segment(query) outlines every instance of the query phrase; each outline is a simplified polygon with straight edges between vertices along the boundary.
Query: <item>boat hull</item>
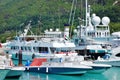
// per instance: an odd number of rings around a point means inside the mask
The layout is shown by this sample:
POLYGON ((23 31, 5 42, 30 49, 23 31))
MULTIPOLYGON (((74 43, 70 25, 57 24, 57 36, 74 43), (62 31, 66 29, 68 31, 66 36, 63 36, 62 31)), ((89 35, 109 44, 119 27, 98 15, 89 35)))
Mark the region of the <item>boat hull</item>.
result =
POLYGON ((0 75, 3 75, 1 76, 0 76, 0 80, 4 80, 6 76, 10 70, 11 69, 0 69, 0 75))
POLYGON ((93 69, 87 72, 92 73, 102 73, 109 69, 111 67, 103 67, 99 66, 101 67, 97 66, 92 66, 93 69))
POLYGON ((94 73, 102 73, 106 71, 108 69, 112 67, 111 65, 103 64, 98 64, 94 63, 91 61, 85 61, 81 62, 81 63, 87 66, 91 66, 92 68, 93 69, 87 72, 94 73))
POLYGON ((98 60, 94 61, 94 63, 99 64, 106 64, 118 67, 120 67, 120 60, 104 60, 98 61, 100 60, 96 61, 98 60))
POLYGON ((17 78, 21 76, 25 70, 25 68, 23 67, 13 67, 8 73, 6 76, 6 78, 15 78, 13 77, 17 78))
POLYGON ((81 75, 85 73, 89 70, 91 69, 81 68, 67 67, 26 67, 26 71, 33 72, 45 73, 50 74, 56 74, 69 75, 81 75))

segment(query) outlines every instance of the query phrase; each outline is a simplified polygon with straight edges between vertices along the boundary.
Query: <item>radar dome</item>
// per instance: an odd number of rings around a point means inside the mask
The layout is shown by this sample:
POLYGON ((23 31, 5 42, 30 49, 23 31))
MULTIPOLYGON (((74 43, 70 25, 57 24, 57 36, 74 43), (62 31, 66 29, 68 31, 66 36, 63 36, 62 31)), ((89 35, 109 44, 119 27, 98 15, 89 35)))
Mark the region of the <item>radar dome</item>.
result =
POLYGON ((103 17, 102 19, 102 23, 103 25, 107 25, 111 22, 110 21, 109 17, 103 17))
POLYGON ((96 16, 95 15, 92 19, 92 23, 95 25, 99 25, 101 20, 100 17, 96 16))
POLYGON ((77 29, 74 29, 74 33, 77 33, 77 29))
POLYGON ((92 18, 96 16, 96 14, 94 12, 92 15, 92 18))

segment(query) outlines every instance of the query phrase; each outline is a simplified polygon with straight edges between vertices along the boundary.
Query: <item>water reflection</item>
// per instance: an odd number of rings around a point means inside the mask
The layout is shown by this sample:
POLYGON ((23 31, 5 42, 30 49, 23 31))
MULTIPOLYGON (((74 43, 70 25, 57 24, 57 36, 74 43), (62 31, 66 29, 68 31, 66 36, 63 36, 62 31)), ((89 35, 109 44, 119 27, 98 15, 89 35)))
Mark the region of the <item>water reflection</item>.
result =
POLYGON ((120 67, 116 68, 118 67, 114 67, 108 70, 102 74, 94 74, 86 73, 85 75, 79 76, 74 76, 60 75, 47 74, 43 74, 32 72, 24 72, 24 74, 18 79, 6 79, 9 80, 119 80, 120 78, 119 73, 120 75, 120 67))
POLYGON ((88 74, 88 73, 84 75, 80 76, 74 76, 60 75, 46 74, 30 73, 32 72, 28 73, 30 72, 25 72, 23 76, 20 77, 20 80, 66 80, 64 79, 69 80, 80 80, 78 79, 83 80, 101 80, 101 76, 102 78, 102 80, 107 80, 105 76, 102 74, 88 74))
POLYGON ((104 73, 104 74, 108 80, 120 80, 120 67, 115 67, 111 68, 107 71, 104 73))

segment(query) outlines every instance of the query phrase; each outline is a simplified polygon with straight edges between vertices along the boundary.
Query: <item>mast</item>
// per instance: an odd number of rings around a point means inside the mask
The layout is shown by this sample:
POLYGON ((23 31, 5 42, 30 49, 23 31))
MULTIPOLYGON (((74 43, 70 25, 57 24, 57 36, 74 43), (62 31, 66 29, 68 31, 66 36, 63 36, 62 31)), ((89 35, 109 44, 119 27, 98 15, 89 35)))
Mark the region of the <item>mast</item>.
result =
POLYGON ((85 25, 87 28, 87 7, 88 3, 87 5, 87 0, 86 1, 86 21, 85 25))

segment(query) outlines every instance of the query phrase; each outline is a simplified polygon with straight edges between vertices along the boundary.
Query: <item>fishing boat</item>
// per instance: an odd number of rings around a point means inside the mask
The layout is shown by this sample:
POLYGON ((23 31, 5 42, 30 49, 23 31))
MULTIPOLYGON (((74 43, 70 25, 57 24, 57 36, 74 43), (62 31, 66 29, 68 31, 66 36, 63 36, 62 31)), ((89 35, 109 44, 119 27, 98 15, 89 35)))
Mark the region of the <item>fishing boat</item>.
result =
MULTIPOLYGON (((30 26, 26 26, 28 27, 24 30, 25 32, 21 34, 20 35, 15 37, 15 40, 12 41, 7 45, 9 48, 10 49, 6 51, 10 54, 12 54, 12 58, 14 59, 18 59, 18 55, 21 51, 23 60, 31 60, 35 58, 36 57, 44 57, 55 56, 70 55, 75 55, 77 54, 74 49, 75 45, 74 43, 69 40, 65 40, 64 35, 68 35, 69 31, 70 30, 65 29, 65 31, 63 32, 59 31, 59 29, 56 29, 54 32, 52 29, 48 30, 45 30, 45 33, 40 35, 32 35, 34 34, 27 35, 28 31, 30 30, 30 26)), ((28 25, 30 25, 29 23, 28 25)))
MULTIPOLYGON (((87 71, 92 69, 92 67, 87 66, 80 64, 76 63, 78 64, 76 64, 72 62, 62 61, 61 58, 56 58, 60 60, 58 61, 50 61, 50 62, 46 60, 48 59, 38 59, 40 58, 36 59, 38 58, 34 59, 30 66, 26 66, 26 71, 33 72, 43 73, 50 74, 54 74, 69 75, 81 75, 86 73, 87 71)), ((49 60, 53 59, 55 58, 52 58, 49 60)))

